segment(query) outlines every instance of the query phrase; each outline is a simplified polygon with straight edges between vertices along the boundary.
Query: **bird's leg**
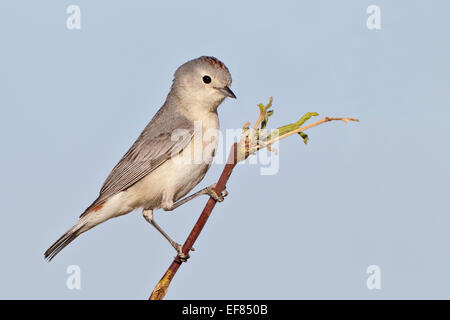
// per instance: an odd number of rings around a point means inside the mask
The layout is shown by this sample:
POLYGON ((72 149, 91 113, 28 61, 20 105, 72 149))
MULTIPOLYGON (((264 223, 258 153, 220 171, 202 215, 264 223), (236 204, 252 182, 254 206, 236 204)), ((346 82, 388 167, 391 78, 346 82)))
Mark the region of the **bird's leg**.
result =
MULTIPOLYGON (((222 202, 228 194, 226 188, 220 195, 216 193, 214 189, 217 184, 213 184, 185 198, 180 200, 173 204, 169 207, 163 207, 163 209, 167 211, 171 211, 185 203, 199 196, 204 194, 208 195, 218 202, 222 202)), ((182 245, 179 244, 171 239, 169 235, 159 226, 153 218, 153 210, 149 209, 144 209, 143 214, 144 218, 153 226, 168 240, 172 247, 176 250, 178 254, 177 256, 182 262, 186 262, 189 257, 189 254, 185 255, 182 251, 182 245)), ((189 250, 195 250, 193 247, 189 250)))
MULTIPOLYGON (((177 256, 182 262, 186 262, 189 257, 189 254, 185 255, 182 251, 182 245, 179 244, 171 239, 169 235, 159 226, 153 218, 153 210, 149 209, 144 209, 143 211, 143 215, 146 220, 147 221, 153 226, 168 240, 171 245, 177 252, 177 256)), ((195 250, 192 247, 191 250, 195 250)))
POLYGON ((172 206, 168 208, 163 208, 167 211, 171 211, 180 206, 199 196, 204 195, 208 195, 218 202, 222 202, 227 195, 228 195, 228 191, 225 189, 221 195, 217 194, 214 189, 216 185, 217 184, 214 184, 201 190, 191 195, 172 204, 172 206))

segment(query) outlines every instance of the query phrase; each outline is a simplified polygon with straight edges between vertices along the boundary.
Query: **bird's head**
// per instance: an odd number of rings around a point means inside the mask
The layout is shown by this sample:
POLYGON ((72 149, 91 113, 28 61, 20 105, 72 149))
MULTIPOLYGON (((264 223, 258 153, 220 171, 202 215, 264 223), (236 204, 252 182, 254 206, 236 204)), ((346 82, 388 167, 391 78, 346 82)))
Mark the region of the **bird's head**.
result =
POLYGON ((231 75, 227 67, 220 61, 213 57, 203 56, 187 62, 180 66, 175 73, 172 88, 172 93, 182 100, 190 104, 195 103, 203 108, 215 110, 226 97, 237 98, 230 88, 232 80, 231 75))

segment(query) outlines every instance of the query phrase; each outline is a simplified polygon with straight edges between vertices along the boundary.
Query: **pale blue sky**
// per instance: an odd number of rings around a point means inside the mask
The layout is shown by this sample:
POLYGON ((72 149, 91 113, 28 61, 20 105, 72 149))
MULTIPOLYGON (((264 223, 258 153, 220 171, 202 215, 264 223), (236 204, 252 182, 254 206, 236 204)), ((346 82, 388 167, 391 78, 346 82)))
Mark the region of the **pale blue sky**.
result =
MULTIPOLYGON (((295 136, 280 143, 280 168, 276 175, 262 176, 257 165, 238 166, 228 184, 229 197, 215 209, 195 247, 191 260, 180 268, 166 297, 172 299, 270 298, 275 299, 322 298, 450 298, 450 240, 448 119, 450 115, 449 1, 168 1, 164 2, 134 1, 30 1, 10 0, 0 2, 0 135, 2 179, 0 190, 2 207, 0 231, 0 298, 117 299, 146 299, 170 263, 175 251, 137 212, 108 222, 82 235, 49 264, 43 260, 43 252, 72 224, 96 196, 105 177, 165 100, 175 69, 185 61, 203 55, 214 55, 227 64, 233 77, 232 89, 239 99, 226 101, 220 108, 221 129, 238 128, 257 117, 256 104, 273 96, 275 109, 270 125, 274 127, 291 122, 307 111, 316 111, 322 116, 353 116, 362 119, 359 124, 332 123, 310 130, 310 143, 306 146, 295 136), (371 31, 366 28, 366 8, 373 3, 381 7, 381 30, 371 31), (376 264, 381 268, 382 290, 366 289, 366 267, 376 264), (71 3, 81 6, 81 30, 66 29, 66 9, 71 3), (66 289, 66 267, 75 264, 81 267, 81 291, 66 289)), ((170 213, 156 211, 156 220, 178 241, 184 240, 208 199, 200 198, 170 213)), ((215 182, 223 166, 214 164, 199 188, 215 182)))

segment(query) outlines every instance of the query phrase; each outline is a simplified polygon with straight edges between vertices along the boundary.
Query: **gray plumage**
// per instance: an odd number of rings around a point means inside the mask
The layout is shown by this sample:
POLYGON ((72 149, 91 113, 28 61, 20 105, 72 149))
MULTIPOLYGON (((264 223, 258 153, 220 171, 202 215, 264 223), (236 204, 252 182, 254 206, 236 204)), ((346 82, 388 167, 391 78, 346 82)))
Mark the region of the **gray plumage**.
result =
POLYGON ((189 144, 194 132, 194 127, 192 122, 182 115, 171 112, 170 106, 166 108, 163 106, 145 128, 133 145, 114 168, 105 181, 101 189, 99 197, 90 205, 80 217, 88 213, 90 209, 100 204, 108 198, 118 193, 127 189, 141 179, 154 170, 174 154, 178 154, 189 144), (181 139, 172 141, 172 132, 179 129, 184 130, 190 134, 183 135, 181 139))
MULTIPOLYGON (((50 260, 79 235, 107 220, 130 212, 138 208, 144 208, 144 217, 158 229, 180 253, 180 246, 171 240, 153 220, 153 210, 159 208, 166 210, 172 210, 176 201, 192 190, 203 178, 210 166, 212 158, 199 163, 177 163, 173 158, 177 155, 193 150, 195 137, 203 137, 204 130, 218 130, 219 125, 217 113, 217 108, 226 97, 236 98, 229 87, 231 83, 231 76, 226 66, 216 58, 204 56, 187 62, 179 67, 175 73, 173 84, 165 102, 128 151, 115 166, 105 181, 96 200, 82 214, 79 221, 53 244, 43 255, 50 260), (195 124, 201 122, 203 131, 197 132, 195 124), (173 136, 176 129, 183 133, 173 136)), ((208 150, 208 143, 202 140, 202 149, 208 150)), ((212 139, 213 148, 212 154, 217 146, 217 139, 212 139)), ((207 194, 217 197, 209 188, 205 188, 207 194)))

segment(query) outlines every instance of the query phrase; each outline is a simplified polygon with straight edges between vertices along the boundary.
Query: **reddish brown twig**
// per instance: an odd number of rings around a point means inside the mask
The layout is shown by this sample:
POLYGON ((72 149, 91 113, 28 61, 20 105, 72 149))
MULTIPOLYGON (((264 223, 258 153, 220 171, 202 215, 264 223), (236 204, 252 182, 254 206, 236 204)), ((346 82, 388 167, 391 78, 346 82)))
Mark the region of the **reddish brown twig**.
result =
MULTIPOLYGON (((227 182, 237 162, 245 159, 252 153, 249 149, 249 142, 247 138, 244 143, 245 144, 245 148, 242 159, 238 159, 239 144, 237 143, 233 144, 227 162, 215 187, 216 193, 220 194, 225 188, 227 182)), ((193 246, 196 240, 207 221, 212 211, 215 206, 216 202, 213 198, 209 198, 200 216, 184 244, 182 250, 182 251, 186 256, 193 246)), ((149 298, 151 300, 161 300, 165 296, 171 281, 182 263, 182 261, 177 258, 175 258, 164 275, 158 283, 149 298)), ((325 117, 325 118, 312 124, 302 127, 272 139, 266 142, 266 146, 294 134, 314 127, 326 122, 338 120, 346 122, 359 120, 351 118, 335 118, 325 117)), ((257 128, 257 127, 264 117, 265 112, 263 109, 253 129, 257 128)), ((254 152, 260 149, 262 147, 258 147, 254 152)))
MULTIPOLYGON (((212 211, 215 206, 216 202, 213 198, 209 198, 200 216, 188 237, 183 246, 182 252, 187 255, 193 246, 196 240, 208 219, 212 211)), ((151 300, 161 300, 165 295, 172 279, 182 263, 179 259, 175 258, 168 269, 155 288, 149 298, 151 300)), ((229 178, 237 162, 237 151, 238 145, 236 142, 232 147, 227 162, 217 183, 216 182, 215 190, 217 194, 221 194, 224 189, 229 178)))

